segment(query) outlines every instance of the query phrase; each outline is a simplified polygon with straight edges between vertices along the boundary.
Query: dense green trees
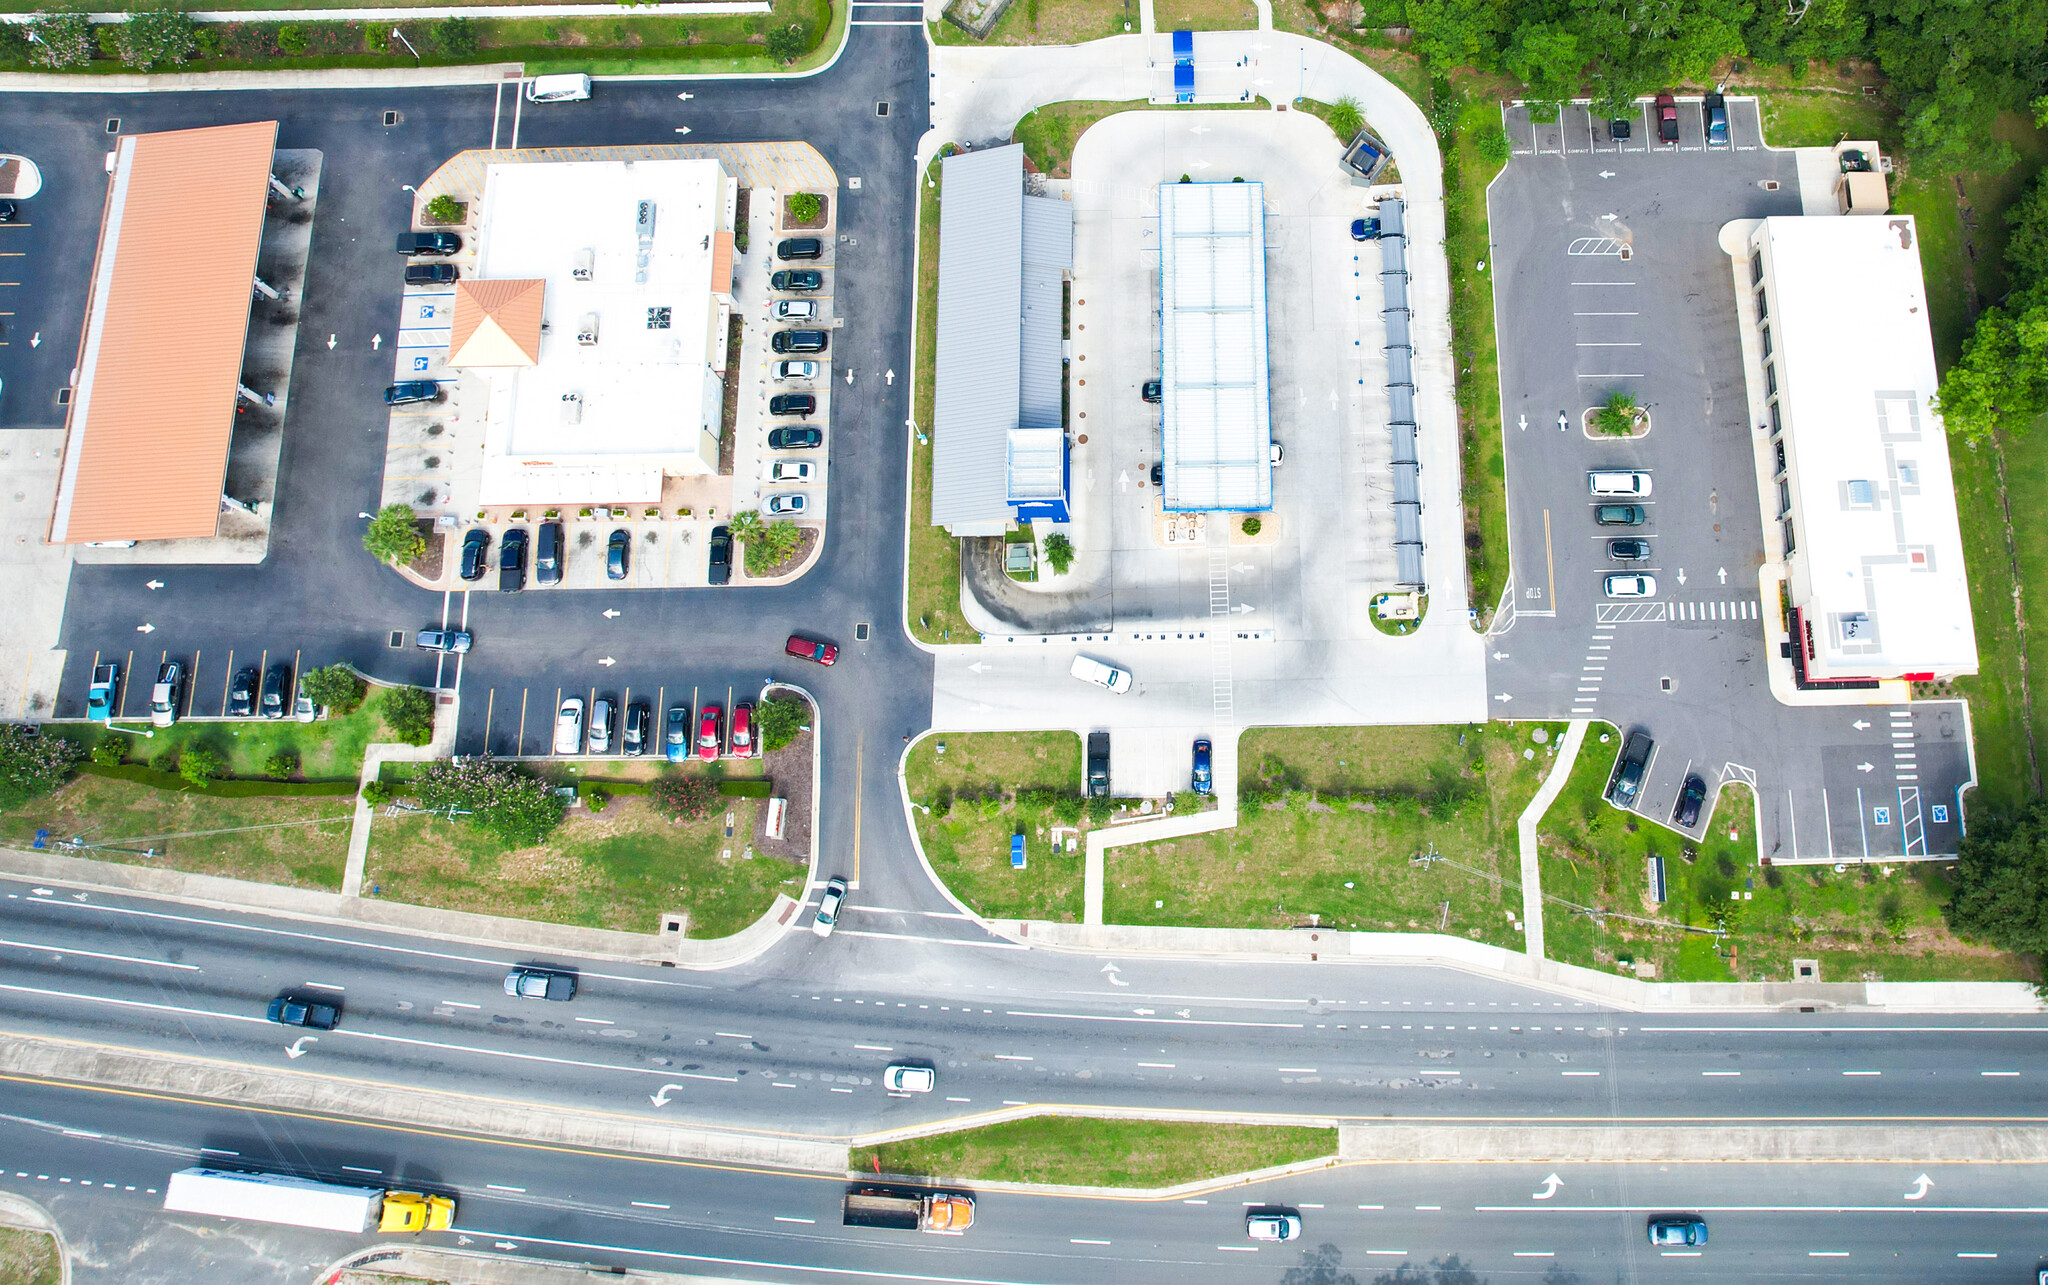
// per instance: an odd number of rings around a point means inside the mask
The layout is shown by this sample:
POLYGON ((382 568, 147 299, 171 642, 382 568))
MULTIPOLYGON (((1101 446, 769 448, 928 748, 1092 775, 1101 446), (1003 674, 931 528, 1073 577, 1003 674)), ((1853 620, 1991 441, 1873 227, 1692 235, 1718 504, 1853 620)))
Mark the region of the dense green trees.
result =
POLYGON ((2048 954, 2048 805, 2038 802, 2016 816, 1990 818, 1961 841, 1954 893, 1944 912, 1950 928, 1961 935, 1977 938, 2018 953, 2048 954))

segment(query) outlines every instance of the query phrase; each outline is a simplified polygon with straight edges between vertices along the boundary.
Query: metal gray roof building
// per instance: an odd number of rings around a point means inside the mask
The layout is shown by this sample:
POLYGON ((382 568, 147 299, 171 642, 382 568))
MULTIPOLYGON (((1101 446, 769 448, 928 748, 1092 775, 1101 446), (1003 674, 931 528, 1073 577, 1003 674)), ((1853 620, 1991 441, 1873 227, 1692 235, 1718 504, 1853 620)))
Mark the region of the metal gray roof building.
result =
POLYGON ((1175 512, 1262 511, 1272 508, 1271 441, 1262 183, 1161 183, 1159 190, 1161 264, 1163 508, 1175 512))
POLYGON ((942 177, 934 400, 932 522, 962 536, 1001 534, 1011 522, 1011 501, 1061 499, 1064 483, 1063 366, 1063 281, 1072 264, 1072 207, 1063 201, 1025 196, 1021 145, 951 155, 942 163, 942 177))

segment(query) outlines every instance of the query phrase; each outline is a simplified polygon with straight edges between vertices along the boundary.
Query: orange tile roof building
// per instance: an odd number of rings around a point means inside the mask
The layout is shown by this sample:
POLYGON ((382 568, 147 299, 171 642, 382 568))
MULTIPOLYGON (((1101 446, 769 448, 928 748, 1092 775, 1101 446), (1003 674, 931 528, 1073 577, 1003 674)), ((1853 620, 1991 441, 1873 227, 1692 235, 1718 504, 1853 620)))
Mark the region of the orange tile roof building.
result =
POLYGON ((116 147, 69 413, 65 454, 49 535, 52 544, 210 537, 217 532, 278 123, 262 122, 122 137, 116 147))

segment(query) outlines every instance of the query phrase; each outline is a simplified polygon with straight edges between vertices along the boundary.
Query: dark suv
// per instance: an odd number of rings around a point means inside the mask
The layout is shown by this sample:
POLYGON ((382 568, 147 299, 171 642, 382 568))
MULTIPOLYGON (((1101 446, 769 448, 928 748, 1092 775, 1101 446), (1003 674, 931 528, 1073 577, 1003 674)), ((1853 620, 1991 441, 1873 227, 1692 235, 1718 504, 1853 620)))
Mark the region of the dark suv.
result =
POLYGON ((416 285, 441 285, 455 282, 458 278, 458 270, 454 265, 446 263, 417 263, 407 265, 404 271, 404 284, 409 286, 416 285))
POLYGON ((1633 809, 1647 773, 1647 768, 1654 750, 1654 741, 1645 731, 1637 730, 1629 733, 1606 792, 1606 797, 1609 802, 1625 810, 1633 809))
POLYGON ((708 580, 709 585, 725 585, 729 583, 731 568, 732 540, 729 527, 720 525, 712 529, 710 541, 708 580))
POLYGON ((777 245, 776 256, 782 260, 814 260, 822 257, 823 244, 821 239, 813 237, 784 239, 777 245))
POLYGON ((563 525, 555 520, 540 523, 535 558, 535 579, 538 584, 547 585, 559 584, 561 578, 561 560, 563 525))
POLYGON ((771 347, 777 354, 802 353, 817 353, 826 351, 828 344, 826 331, 809 329, 777 331, 771 338, 771 347))
POLYGON ((823 278, 821 271, 811 269, 776 271, 771 277, 770 288, 777 291, 802 292, 816 291, 822 288, 823 278))
POLYGON ((488 563, 488 551, 491 537, 489 532, 482 528, 472 528, 465 537, 461 548, 460 577, 467 582, 482 579, 488 563))
POLYGON ((1689 774, 1685 779, 1673 812, 1673 824, 1680 829, 1691 829, 1698 823, 1702 806, 1706 795, 1706 787, 1702 778, 1696 774, 1689 774))
POLYGON ((500 574, 499 589, 504 592, 517 592, 524 588, 528 533, 524 528, 516 527, 507 531, 501 542, 499 562, 500 574))
POLYGON ((769 408, 770 415, 784 415, 807 416, 815 412, 817 404, 816 396, 806 393, 777 394, 770 399, 769 408))
POLYGON ((283 719, 291 702, 290 696, 291 674, 289 666, 281 663, 269 668, 262 681, 258 713, 265 719, 283 719))
POLYGON ((237 671, 231 683, 226 711, 229 717, 250 717, 255 713, 256 693, 259 682, 259 675, 255 667, 244 667, 237 671))
POLYGON ((404 233, 397 237, 395 248, 398 253, 410 256, 450 256, 459 252, 463 246, 460 237, 453 233, 442 231, 404 233))

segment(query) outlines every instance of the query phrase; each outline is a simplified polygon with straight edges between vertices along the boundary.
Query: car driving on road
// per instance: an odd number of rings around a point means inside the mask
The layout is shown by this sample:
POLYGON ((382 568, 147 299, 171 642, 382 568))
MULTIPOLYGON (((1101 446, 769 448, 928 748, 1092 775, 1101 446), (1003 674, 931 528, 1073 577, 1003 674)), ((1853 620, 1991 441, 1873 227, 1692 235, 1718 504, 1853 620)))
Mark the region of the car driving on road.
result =
POLYGON ((835 927, 848 891, 848 883, 842 878, 835 877, 828 881, 820 900, 819 908, 813 922, 812 929, 815 934, 821 937, 829 936, 835 927))
POLYGON ((1298 1239, 1302 1233, 1302 1220, 1298 1214, 1290 1210, 1254 1209, 1246 1213, 1246 1234, 1250 1240, 1280 1242, 1298 1239))
POLYGON ((1647 1226, 1649 1244, 1656 1247, 1699 1247, 1708 1243, 1708 1229, 1703 1219, 1693 1215, 1659 1215, 1650 1217, 1647 1226))
POLYGON ((473 642, 472 635, 467 631, 448 629, 422 629, 416 636, 417 647, 428 651, 459 654, 469 652, 473 642))
POLYGON ((268 1021, 290 1026, 323 1030, 335 1029, 341 1011, 336 1005, 322 1001, 306 999, 290 995, 274 998, 267 1007, 268 1021))
POLYGON ((504 993, 509 996, 562 1002, 574 998, 578 979, 572 974, 564 971, 531 966, 516 966, 509 971, 504 980, 504 993))
POLYGON ((786 640, 785 653, 790 656, 811 661, 824 666, 832 666, 836 661, 838 650, 835 645, 793 633, 786 640))
POLYGON ((935 1088, 936 1078, 935 1068, 898 1064, 887 1067, 883 1077, 885 1090, 891 1093, 929 1093, 935 1088))

